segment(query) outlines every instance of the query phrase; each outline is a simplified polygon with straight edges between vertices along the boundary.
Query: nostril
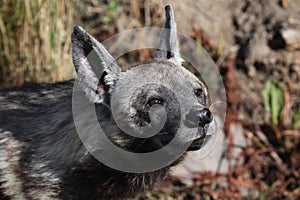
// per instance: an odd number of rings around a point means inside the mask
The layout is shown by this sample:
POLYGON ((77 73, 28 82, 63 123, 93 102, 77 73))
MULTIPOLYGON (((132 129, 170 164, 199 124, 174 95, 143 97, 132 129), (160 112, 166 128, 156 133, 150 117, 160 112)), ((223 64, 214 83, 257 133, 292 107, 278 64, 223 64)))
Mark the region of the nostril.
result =
POLYGON ((205 125, 211 122, 212 122, 213 117, 212 116, 211 112, 206 108, 205 108, 199 111, 200 124, 202 125, 205 125))

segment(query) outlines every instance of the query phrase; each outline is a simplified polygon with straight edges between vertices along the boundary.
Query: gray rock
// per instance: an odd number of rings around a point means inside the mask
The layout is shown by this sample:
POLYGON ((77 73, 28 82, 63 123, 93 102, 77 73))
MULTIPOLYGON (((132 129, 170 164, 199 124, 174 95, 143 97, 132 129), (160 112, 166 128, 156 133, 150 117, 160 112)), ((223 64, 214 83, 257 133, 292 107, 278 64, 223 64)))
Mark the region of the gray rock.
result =
MULTIPOLYGON (((172 175, 182 177, 182 182, 188 185, 192 184, 190 177, 195 174, 203 172, 208 171, 215 173, 217 172, 222 173, 228 173, 229 162, 225 155, 226 155, 227 144, 228 142, 225 137, 224 131, 221 128, 215 138, 211 139, 215 141, 209 141, 203 149, 196 151, 188 153, 186 159, 179 165, 174 168, 173 169, 172 175), (209 144, 211 145, 214 144, 213 149, 212 147, 210 152, 209 144)), ((231 125, 230 130, 233 137, 233 158, 236 158, 241 152, 241 148, 246 147, 247 145, 246 139, 243 133, 243 129, 239 123, 235 123, 231 125)), ((231 160, 231 165, 235 165, 234 159, 231 160)), ((222 122, 218 119, 218 126, 222 122)))

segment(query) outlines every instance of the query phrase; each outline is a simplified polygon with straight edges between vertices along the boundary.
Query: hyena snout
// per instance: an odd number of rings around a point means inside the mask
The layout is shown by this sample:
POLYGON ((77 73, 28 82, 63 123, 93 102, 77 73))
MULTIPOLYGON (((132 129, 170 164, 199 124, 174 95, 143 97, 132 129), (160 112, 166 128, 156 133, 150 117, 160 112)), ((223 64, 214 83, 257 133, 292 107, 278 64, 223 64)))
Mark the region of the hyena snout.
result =
POLYGON ((192 128, 198 128, 198 133, 195 139, 190 146, 189 145, 188 151, 192 151, 199 150, 203 145, 207 143, 207 142, 211 136, 213 136, 215 131, 217 127, 216 121, 214 120, 213 115, 209 109, 208 108, 204 108, 198 109, 200 108, 194 108, 187 114, 184 122, 187 127, 192 128))
POLYGON ((186 116, 185 119, 185 125, 190 128, 193 128, 198 127, 203 128, 212 122, 213 122, 213 115, 209 109, 207 108, 202 108, 200 109, 197 107, 193 108, 192 108, 186 116))

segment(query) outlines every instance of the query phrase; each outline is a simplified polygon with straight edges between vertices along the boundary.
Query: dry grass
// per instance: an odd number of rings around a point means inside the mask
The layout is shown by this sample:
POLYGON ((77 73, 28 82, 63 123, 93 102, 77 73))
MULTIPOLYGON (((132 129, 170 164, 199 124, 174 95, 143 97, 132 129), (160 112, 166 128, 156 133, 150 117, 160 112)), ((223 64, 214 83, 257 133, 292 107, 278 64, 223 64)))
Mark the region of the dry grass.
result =
MULTIPOLYGON (((102 41, 119 32, 132 28, 138 28, 146 26, 157 26, 162 24, 161 14, 158 9, 159 0, 145 1, 129 0, 131 1, 114 0, 110 1, 94 0, 36 0, 32 1, 28 0, 21 1, 17 0, 2 0, 0 3, 0 58, 0 86, 5 87, 22 85, 27 82, 55 82, 69 79, 74 77, 74 72, 71 60, 70 47, 70 36, 74 21, 79 25, 82 25, 87 31, 93 35, 100 41, 102 41), (131 19, 129 23, 125 19, 131 19)), ((148 49, 138 52, 139 56, 142 60, 147 59, 150 54, 148 49)))
POLYGON ((1 68, 0 73, 0 82, 2 86, 21 85, 26 82, 53 82, 68 79, 73 77, 73 70, 70 57, 70 43, 69 36, 72 28, 73 10, 72 8, 73 0, 40 0, 32 1, 26 0, 22 1, 14 0, 2 0, 0 3, 0 53, 1 58, 0 63, 1 68))

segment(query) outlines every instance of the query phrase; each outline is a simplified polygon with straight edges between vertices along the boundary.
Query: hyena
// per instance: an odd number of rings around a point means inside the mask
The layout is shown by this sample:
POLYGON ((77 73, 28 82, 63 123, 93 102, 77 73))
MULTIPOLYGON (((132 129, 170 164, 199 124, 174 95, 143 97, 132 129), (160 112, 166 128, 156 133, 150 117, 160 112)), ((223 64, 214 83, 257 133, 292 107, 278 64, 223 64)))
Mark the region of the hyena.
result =
MULTIPOLYGON (((174 18, 172 8, 166 5, 166 20, 164 28, 169 31, 162 32, 160 40, 160 47, 157 51, 154 59, 122 70, 104 47, 81 27, 75 26, 71 36, 72 46, 72 56, 75 69, 77 73, 77 80, 83 92, 87 102, 91 102, 95 108, 98 122, 107 136, 118 148, 137 153, 145 153, 155 151, 170 143, 177 134, 181 135, 176 144, 178 148, 187 144, 186 151, 198 150, 206 138, 213 134, 215 122, 209 108, 209 96, 206 85, 181 65, 182 59, 180 58, 174 18), (163 126, 157 134, 147 138, 140 138, 128 134, 116 124, 116 120, 112 114, 112 102, 114 102, 115 117, 119 118, 133 130, 141 134, 142 128, 148 126, 152 119, 149 113, 152 108, 163 108, 167 114, 163 126), (87 56, 92 52, 99 62, 96 66, 87 56), (190 129, 197 130, 195 134, 181 131, 190 129), (182 113, 182 106, 190 109, 188 113, 182 113), (179 105, 178 97, 184 99, 183 105, 179 105), (166 88, 172 88, 172 92, 166 88)), ((153 188, 167 176, 171 167, 179 163, 185 153, 176 160, 161 168, 150 171, 136 173, 119 170, 102 163, 91 154, 83 144, 76 130, 72 109, 72 92, 74 81, 53 84, 34 84, 18 88, 0 89, 0 199, 128 199, 153 188)), ((83 107, 82 114, 78 117, 85 118, 85 111, 83 107)))

